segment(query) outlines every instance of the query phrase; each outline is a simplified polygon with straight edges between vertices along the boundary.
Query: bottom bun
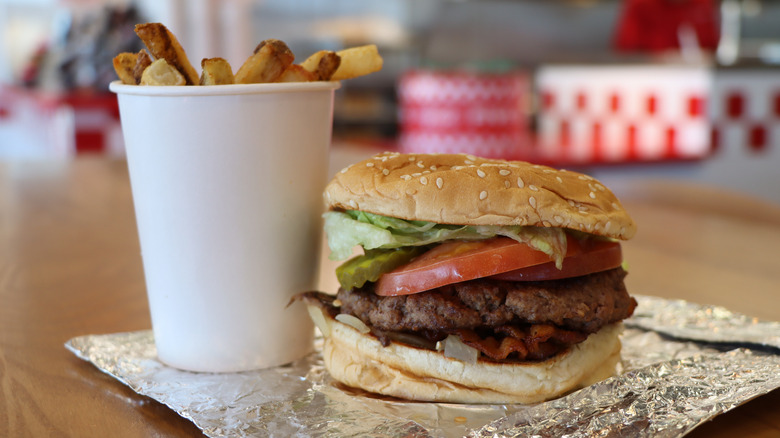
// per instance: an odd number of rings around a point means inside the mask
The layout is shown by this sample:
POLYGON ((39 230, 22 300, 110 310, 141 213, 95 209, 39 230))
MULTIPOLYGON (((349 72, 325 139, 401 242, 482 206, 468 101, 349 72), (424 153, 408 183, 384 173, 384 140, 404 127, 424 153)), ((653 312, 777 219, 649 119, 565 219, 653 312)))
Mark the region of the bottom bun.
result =
POLYGON ((333 378, 349 386, 380 394, 412 400, 463 403, 535 403, 555 398, 614 375, 621 348, 619 336, 623 326, 619 323, 608 325, 558 356, 541 362, 498 363, 482 361, 472 364, 446 357, 440 352, 393 343, 384 348, 374 336, 361 333, 352 327, 325 316, 319 323, 325 322, 323 354, 324 364, 333 378))

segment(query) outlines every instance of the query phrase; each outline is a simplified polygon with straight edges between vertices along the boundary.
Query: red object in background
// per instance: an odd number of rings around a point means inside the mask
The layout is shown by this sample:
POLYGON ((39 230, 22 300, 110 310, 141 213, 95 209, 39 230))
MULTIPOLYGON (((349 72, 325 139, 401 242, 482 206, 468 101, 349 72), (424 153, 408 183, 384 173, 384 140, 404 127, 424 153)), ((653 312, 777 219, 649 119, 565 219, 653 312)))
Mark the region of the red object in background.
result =
POLYGON ((714 153, 718 151, 720 147, 720 130, 716 127, 712 127, 711 132, 710 140, 711 146, 711 152, 714 153))
POLYGON ((713 0, 626 0, 620 16, 614 41, 614 45, 617 50, 624 51, 657 53, 679 49, 679 29, 687 24, 695 32, 700 47, 706 50, 715 50, 719 42, 718 19, 718 3, 713 0))
POLYGON ((107 148, 106 130, 110 125, 119 123, 119 109, 116 94, 69 93, 57 99, 58 103, 72 107, 74 111, 75 121, 75 145, 77 153, 98 153, 105 152, 107 148))
POLYGON ((776 117, 780 117, 780 91, 779 91, 775 93, 774 98, 774 113, 776 117))
MULTIPOLYGON (((528 159, 533 152, 528 110, 531 88, 529 77, 526 73, 519 71, 500 73, 481 73, 465 71, 434 71, 421 70, 406 72, 399 81, 399 124, 400 128, 399 147, 406 152, 427 152, 468 153, 493 158, 528 159)), ((542 92, 542 104, 549 109, 556 105, 556 96, 542 92)))
POLYGON ((578 92, 577 94, 576 101, 577 109, 582 111, 586 110, 587 104, 587 100, 584 92, 578 92))
POLYGON ((704 116, 704 98, 699 96, 691 96, 688 101, 688 115, 693 118, 698 118, 704 116))
POLYGON ((555 101, 555 98, 552 92, 546 91, 542 93, 542 96, 543 108, 549 110, 553 109, 555 101))
POLYGON ((756 125, 751 127, 749 133, 749 145, 752 150, 759 152, 764 150, 767 145, 767 135, 766 128, 761 125, 756 125))
POLYGON ((615 114, 619 113, 620 109, 620 98, 618 94, 619 93, 612 93, 610 96, 610 106, 611 112, 615 114))
POLYGON ((647 109, 648 115, 652 116, 656 115, 657 111, 657 104, 658 106, 657 98, 656 96, 651 94, 648 98, 647 101, 647 109))
POLYGON ((734 119, 738 119, 743 115, 744 109, 744 99, 741 93, 737 92, 733 92, 728 95, 727 100, 727 113, 730 118, 734 119))

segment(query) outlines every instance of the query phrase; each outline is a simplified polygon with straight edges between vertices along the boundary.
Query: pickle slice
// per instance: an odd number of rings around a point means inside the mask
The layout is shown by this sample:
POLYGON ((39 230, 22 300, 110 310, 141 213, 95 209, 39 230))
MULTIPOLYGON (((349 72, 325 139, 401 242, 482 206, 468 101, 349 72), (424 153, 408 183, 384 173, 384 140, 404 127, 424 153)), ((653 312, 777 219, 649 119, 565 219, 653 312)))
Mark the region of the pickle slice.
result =
POLYGON ((413 258, 426 251, 429 247, 421 246, 414 247, 410 246, 393 249, 381 249, 367 250, 364 255, 353 257, 338 267, 336 269, 336 275, 341 287, 347 290, 361 287, 367 282, 375 282, 383 274, 411 261, 413 258))

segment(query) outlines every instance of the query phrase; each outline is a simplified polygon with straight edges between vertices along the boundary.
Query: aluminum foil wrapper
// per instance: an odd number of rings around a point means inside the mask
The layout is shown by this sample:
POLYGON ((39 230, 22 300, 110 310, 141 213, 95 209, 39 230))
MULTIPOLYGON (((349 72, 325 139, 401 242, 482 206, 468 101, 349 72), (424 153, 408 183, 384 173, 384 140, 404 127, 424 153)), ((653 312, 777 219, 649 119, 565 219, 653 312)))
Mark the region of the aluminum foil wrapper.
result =
POLYGON ((617 376, 555 400, 531 406, 515 405, 473 405, 413 402, 387 398, 347 388, 330 379, 317 352, 291 364, 263 370, 225 374, 195 373, 169 368, 157 360, 152 331, 84 336, 69 340, 65 347, 139 393, 157 400, 191 421, 209 437, 294 436, 349 437, 353 436, 420 437, 472 436, 479 437, 530 436, 637 436, 681 437, 698 425, 745 402, 780 387, 780 323, 759 321, 721 308, 640 296, 636 314, 625 322, 621 370, 617 376))

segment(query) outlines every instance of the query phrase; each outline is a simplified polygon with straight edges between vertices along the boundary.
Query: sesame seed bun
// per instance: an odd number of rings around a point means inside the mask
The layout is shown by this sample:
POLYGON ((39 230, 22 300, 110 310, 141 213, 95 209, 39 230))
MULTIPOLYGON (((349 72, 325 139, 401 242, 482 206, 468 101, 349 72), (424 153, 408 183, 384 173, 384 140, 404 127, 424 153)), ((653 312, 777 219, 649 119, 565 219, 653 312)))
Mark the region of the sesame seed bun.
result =
POLYGON ((374 337, 324 315, 325 340, 323 348, 323 360, 326 368, 334 379, 349 386, 380 394, 412 400, 423 401, 463 403, 536 403, 555 398, 612 376, 620 356, 621 343, 618 337, 623 324, 617 323, 605 326, 582 342, 573 346, 563 353, 542 362, 499 363, 481 360, 473 364, 445 357, 442 352, 417 348, 394 342, 385 347, 374 337))
POLYGON ((481 158, 459 154, 403 154, 386 152, 350 166, 340 171, 326 187, 324 195, 327 206, 332 209, 357 210, 409 220, 418 220, 446 224, 475 225, 519 225, 569 228, 617 239, 629 239, 636 233, 636 225, 612 192, 592 177, 579 173, 523 162, 481 158))

